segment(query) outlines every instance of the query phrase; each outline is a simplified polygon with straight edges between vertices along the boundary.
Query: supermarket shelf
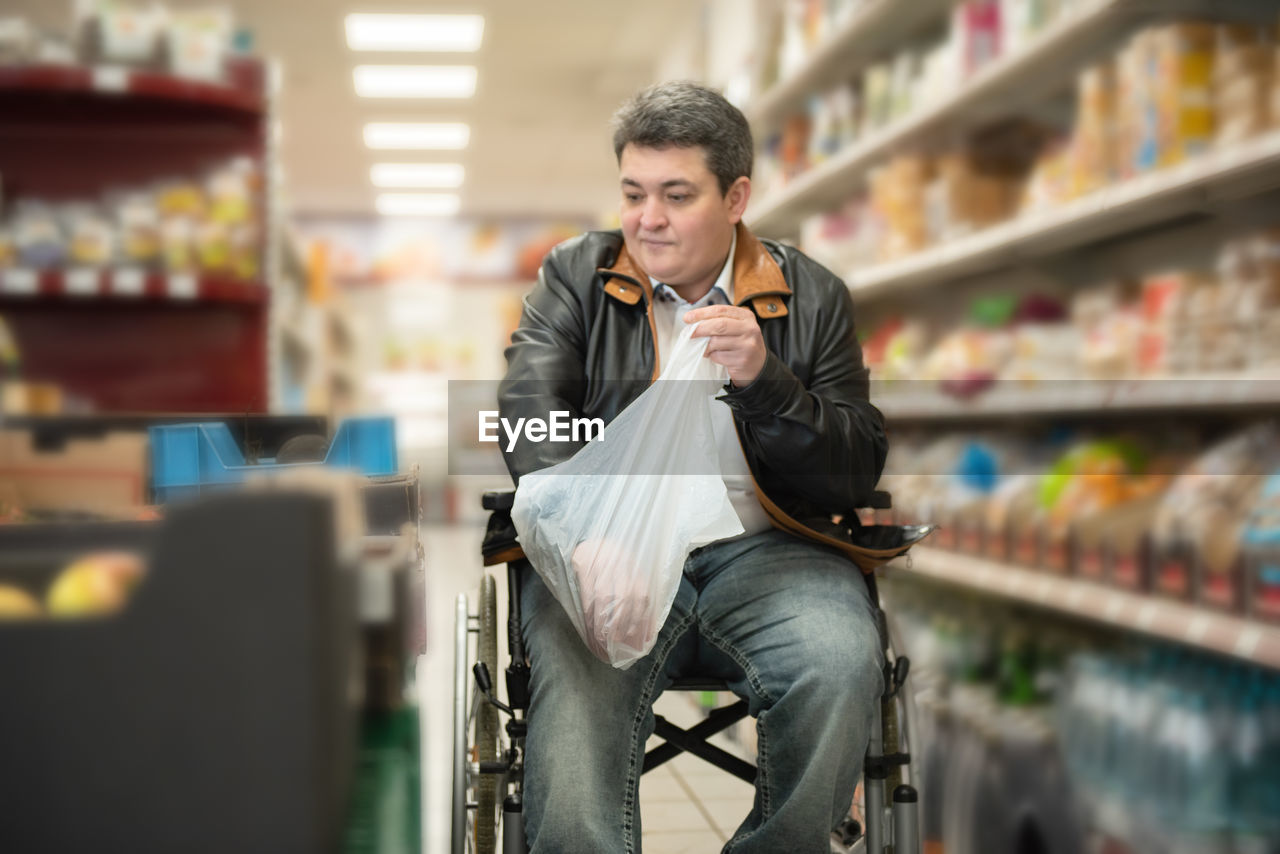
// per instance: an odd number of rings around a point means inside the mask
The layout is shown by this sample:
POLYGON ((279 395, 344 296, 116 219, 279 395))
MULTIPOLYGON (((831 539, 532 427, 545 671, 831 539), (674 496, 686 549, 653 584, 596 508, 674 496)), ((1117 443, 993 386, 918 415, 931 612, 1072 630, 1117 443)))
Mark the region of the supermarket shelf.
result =
POLYGON ((927 577, 1142 634, 1174 641, 1280 670, 1280 627, 1151 596, 1131 593, 1072 578, 1057 576, 929 547, 916 546, 908 559, 899 559, 892 564, 890 572, 927 577))
POLYGON ((1179 165, 1116 184, 1062 205, 1023 216, 893 262, 851 273, 846 280, 856 297, 861 298, 994 269, 1047 253, 1087 244, 1092 241, 1200 211, 1216 201, 1265 192, 1280 187, 1280 131, 1272 133, 1198 157, 1179 165))
POLYGON ((918 388, 909 392, 892 391, 892 384, 873 383, 871 397, 888 419, 902 421, 955 421, 1059 415, 1085 415, 1089 416, 1206 411, 1216 413, 1240 409, 1255 410, 1280 407, 1280 371, 1214 375, 1165 376, 1119 380, 1046 380, 1031 386, 1003 380, 999 385, 972 398, 960 399, 936 389, 918 388))
POLYGON ((1107 43, 1107 37, 1114 34, 1119 16, 1137 0, 1090 0, 1075 7, 1017 51, 992 62, 978 72, 949 97, 919 109, 805 173, 783 189, 761 200, 760 206, 748 210, 748 225, 762 236, 781 237, 798 232, 800 222, 806 215, 835 207, 847 199, 868 169, 898 147, 943 123, 965 114, 984 115, 998 110, 1007 113, 1014 105, 1021 104, 1048 81, 1064 81, 1079 68, 1081 61, 1107 43))
POLYGON ((942 17, 949 6, 947 0, 873 0, 852 13, 844 25, 815 50, 806 64, 764 92, 744 110, 757 134, 782 120, 788 112, 803 107, 807 98, 832 86, 868 60, 883 52, 885 45, 896 43, 922 23, 942 17))
POLYGON ((189 79, 166 74, 128 69, 120 66, 98 66, 28 65, 0 68, 0 93, 30 92, 88 94, 110 97, 130 95, 152 100, 210 107, 257 115, 264 111, 262 96, 232 86, 189 79))
POLYGON ((56 299, 70 302, 81 300, 110 299, 124 301, 143 299, 179 302, 214 302, 256 305, 267 302, 268 294, 264 284, 217 277, 199 277, 189 274, 156 274, 127 269, 101 270, 90 268, 81 269, 41 271, 14 268, 0 271, 0 299, 56 299))

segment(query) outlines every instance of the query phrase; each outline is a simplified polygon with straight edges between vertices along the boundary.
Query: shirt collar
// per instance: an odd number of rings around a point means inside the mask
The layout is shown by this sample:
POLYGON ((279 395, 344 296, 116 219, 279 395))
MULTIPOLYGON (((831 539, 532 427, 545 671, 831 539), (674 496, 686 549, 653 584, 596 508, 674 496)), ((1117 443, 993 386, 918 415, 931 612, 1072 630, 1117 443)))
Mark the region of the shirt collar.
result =
MULTIPOLYGON (((737 230, 735 227, 732 239, 730 249, 724 265, 711 289, 698 303, 707 303, 718 288, 726 299, 728 305, 733 305, 733 262, 736 254, 737 236, 737 230)), ((680 303, 685 302, 675 291, 665 284, 650 276, 650 281, 653 288, 655 299, 680 303)))

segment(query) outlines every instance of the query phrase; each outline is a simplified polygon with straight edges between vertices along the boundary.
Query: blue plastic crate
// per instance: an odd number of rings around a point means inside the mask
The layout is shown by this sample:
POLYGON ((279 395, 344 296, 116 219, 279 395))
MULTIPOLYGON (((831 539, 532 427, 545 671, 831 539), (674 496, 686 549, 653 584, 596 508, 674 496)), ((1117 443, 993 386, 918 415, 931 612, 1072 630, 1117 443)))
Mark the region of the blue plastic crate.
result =
POLYGON ((205 487, 238 483, 251 473, 322 465, 354 469, 367 476, 394 475, 398 469, 393 417, 364 417, 348 419, 340 424, 323 463, 300 463, 280 464, 268 459, 254 465, 247 464, 243 452, 236 444, 226 424, 219 422, 161 425, 149 427, 152 488, 155 501, 161 503, 177 498, 199 494, 205 487))

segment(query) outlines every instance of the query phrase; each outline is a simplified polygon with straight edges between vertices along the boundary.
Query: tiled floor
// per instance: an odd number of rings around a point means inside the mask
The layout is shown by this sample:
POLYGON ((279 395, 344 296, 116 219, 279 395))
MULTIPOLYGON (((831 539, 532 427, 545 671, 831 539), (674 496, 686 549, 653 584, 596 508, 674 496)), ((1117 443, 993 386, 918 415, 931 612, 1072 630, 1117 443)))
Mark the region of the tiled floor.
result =
MULTIPOLYGON (((480 577, 479 545, 484 531, 479 526, 425 526, 422 533, 426 556, 427 604, 427 652, 418 668, 418 688, 422 712, 424 847, 425 854, 448 854, 450 833, 454 617, 457 593, 465 592, 474 597, 480 577)), ((644 854, 715 854, 748 813, 753 797, 752 787, 686 754, 644 776, 640 788, 644 854)), ((699 714, 687 695, 668 694, 658 700, 657 711, 676 724, 686 726, 696 721, 699 714)), ((499 576, 499 603, 502 608, 505 595, 505 576, 499 576)), ((505 613, 499 613, 499 625, 505 623, 505 613)), ((498 660, 507 658, 503 649, 498 660)))

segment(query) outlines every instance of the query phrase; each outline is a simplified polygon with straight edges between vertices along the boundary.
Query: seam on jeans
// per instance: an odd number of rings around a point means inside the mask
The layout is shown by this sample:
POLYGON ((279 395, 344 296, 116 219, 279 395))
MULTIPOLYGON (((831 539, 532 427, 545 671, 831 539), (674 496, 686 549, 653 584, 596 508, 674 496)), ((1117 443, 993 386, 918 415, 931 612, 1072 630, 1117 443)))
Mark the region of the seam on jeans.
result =
POLYGON ((637 752, 641 725, 651 706, 650 699, 659 674, 665 667, 665 663, 671 649, 693 621, 695 613, 691 611, 673 630, 654 661, 654 665, 642 686, 636 714, 632 722, 629 753, 627 787, 623 808, 624 847, 626 854, 636 854, 632 843, 634 814, 638 798, 637 752))
POLYGON ((742 653, 731 643, 723 638, 711 627, 700 621, 699 630, 702 636, 712 642, 718 649, 731 657, 743 670, 751 687, 767 704, 772 705, 778 701, 764 687, 757 671, 746 656, 742 653))
POLYGON ((757 718, 757 769, 756 786, 761 805, 761 814, 759 823, 755 828, 732 838, 724 847, 723 854, 729 854, 737 845, 759 832, 772 815, 771 796, 768 771, 768 741, 765 729, 765 718, 769 710, 765 710, 757 718))

